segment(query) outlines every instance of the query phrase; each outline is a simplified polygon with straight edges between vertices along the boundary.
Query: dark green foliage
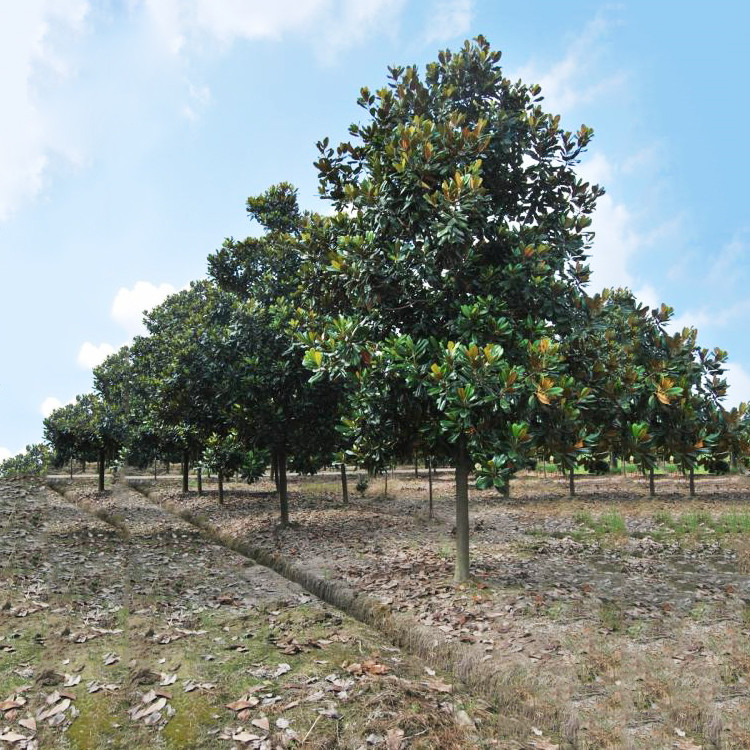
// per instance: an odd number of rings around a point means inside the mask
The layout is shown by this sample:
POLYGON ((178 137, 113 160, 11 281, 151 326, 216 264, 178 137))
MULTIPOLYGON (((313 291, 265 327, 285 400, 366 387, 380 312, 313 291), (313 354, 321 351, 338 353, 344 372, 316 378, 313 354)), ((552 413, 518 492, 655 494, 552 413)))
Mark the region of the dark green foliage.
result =
POLYGON ((46 475, 52 458, 52 453, 47 445, 40 443, 27 446, 24 452, 0 462, 0 478, 11 479, 30 477, 42 477, 46 475))

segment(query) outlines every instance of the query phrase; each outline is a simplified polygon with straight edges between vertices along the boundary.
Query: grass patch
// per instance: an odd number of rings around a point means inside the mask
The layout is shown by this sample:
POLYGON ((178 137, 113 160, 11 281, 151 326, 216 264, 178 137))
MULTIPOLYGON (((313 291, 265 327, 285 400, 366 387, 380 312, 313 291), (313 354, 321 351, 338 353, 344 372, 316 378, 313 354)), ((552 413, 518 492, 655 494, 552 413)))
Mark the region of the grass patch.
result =
POLYGON ((604 536, 608 535, 623 536, 627 535, 627 527, 624 519, 620 514, 615 511, 607 511, 595 518, 589 511, 579 511, 574 514, 574 521, 580 525, 584 526, 598 536, 604 536))
POLYGON ((738 535, 750 533, 750 513, 743 511, 733 511, 715 516, 704 510, 690 511, 677 516, 665 511, 659 511, 654 514, 654 521, 657 525, 667 528, 676 536, 691 536, 700 537, 706 534, 717 535, 738 535))

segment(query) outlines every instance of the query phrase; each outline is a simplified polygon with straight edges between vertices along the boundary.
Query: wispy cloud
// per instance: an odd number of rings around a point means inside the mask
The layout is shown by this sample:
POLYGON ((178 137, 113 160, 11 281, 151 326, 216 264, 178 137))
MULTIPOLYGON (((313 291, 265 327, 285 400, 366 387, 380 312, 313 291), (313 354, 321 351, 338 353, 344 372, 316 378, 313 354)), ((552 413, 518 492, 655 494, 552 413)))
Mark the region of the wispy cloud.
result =
POLYGON ((50 165, 58 159, 75 161, 75 156, 65 138, 64 131, 56 127, 45 108, 45 102, 39 91, 71 75, 70 51, 72 45, 84 31, 89 5, 81 0, 41 0, 27 3, 5 3, 0 6, 0 99, 3 111, 3 136, 0 140, 0 222, 6 220, 27 201, 34 198, 44 187, 50 165))
POLYGON ((0 462, 12 457, 15 454, 8 449, 3 446, 0 446, 0 462))
POLYGON ((613 20, 601 14, 590 22, 568 49, 566 55, 552 65, 533 61, 519 71, 517 76, 528 83, 537 83, 541 85, 546 109, 558 112, 570 112, 573 108, 600 98, 614 96, 623 91, 627 85, 628 75, 624 69, 604 76, 596 75, 595 61, 604 53, 604 41, 607 33, 613 24, 613 20))
POLYGON ((281 40, 285 35, 302 33, 323 60, 330 60, 343 50, 354 46, 373 33, 382 31, 397 18, 405 4, 405 0, 359 0, 352 2, 345 0, 277 0, 273 4, 262 0, 142 0, 142 4, 165 46, 173 55, 184 56, 226 49, 236 42, 260 40, 281 40))
POLYGON ((425 32, 424 40, 425 44, 441 42, 465 35, 470 28, 473 14, 473 0, 439 0, 430 11, 430 15, 425 32))

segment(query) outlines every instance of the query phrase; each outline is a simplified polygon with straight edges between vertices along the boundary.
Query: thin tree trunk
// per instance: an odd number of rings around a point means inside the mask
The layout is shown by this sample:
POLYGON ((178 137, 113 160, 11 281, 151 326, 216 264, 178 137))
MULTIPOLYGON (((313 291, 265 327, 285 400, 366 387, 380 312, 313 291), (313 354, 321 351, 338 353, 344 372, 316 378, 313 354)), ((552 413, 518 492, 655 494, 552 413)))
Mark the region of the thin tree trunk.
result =
POLYGON ((278 492, 278 458, 277 453, 275 450, 272 452, 271 463, 271 476, 278 492))
POLYGON ((342 499, 344 504, 348 504, 349 500, 348 485, 347 479, 346 466, 342 460, 340 468, 341 473, 342 493, 342 499))
POLYGON ((189 490, 189 454, 187 450, 183 451, 182 464, 182 493, 187 494, 189 490))
POLYGON ((158 480, 157 479, 158 465, 158 460, 156 455, 155 453, 153 464, 154 462, 154 481, 158 480))
POLYGON ((202 467, 199 465, 197 468, 197 491, 199 496, 203 495, 202 480, 202 467))
POLYGON ((219 504, 223 506, 224 498, 223 473, 223 472, 219 469, 218 476, 218 482, 219 500, 219 504))
POLYGON ((70 463, 70 478, 72 481, 73 477, 73 459, 71 456, 70 463))
POLYGON ((277 452, 276 457, 277 485, 280 507, 280 518, 282 526, 289 526, 289 515, 287 485, 286 452, 284 447, 277 452))
POLYGON ((694 470, 695 469, 691 465, 689 472, 689 493, 691 497, 695 496, 694 470))
POLYGON ((432 520, 433 518, 433 480, 432 459, 431 456, 428 460, 428 480, 429 514, 429 519, 432 520))
POLYGON ((170 461, 166 461, 165 464, 165 473, 168 475, 170 472, 170 461))
POLYGON ((542 458, 543 470, 543 475, 546 480, 547 477, 547 467, 546 456, 542 458))
POLYGON ((104 489, 105 460, 105 455, 104 450, 99 450, 98 467, 98 491, 103 493, 104 489))
POLYGON ((414 453, 414 475, 418 480, 419 476, 418 455, 416 451, 414 453))
POLYGON ((655 496, 655 495, 654 468, 652 465, 649 469, 649 488, 650 496, 655 496))
POLYGON ((574 468, 570 466, 569 477, 569 495, 574 498, 575 495, 575 478, 574 468))
POLYGON ((386 469, 385 476, 385 482, 384 495, 387 499, 388 493, 388 472, 386 469))
POLYGON ((466 436, 460 435, 458 442, 458 448, 456 460, 456 556, 454 580, 458 583, 468 581, 470 564, 469 551, 469 502, 468 481, 470 466, 466 443, 466 436))

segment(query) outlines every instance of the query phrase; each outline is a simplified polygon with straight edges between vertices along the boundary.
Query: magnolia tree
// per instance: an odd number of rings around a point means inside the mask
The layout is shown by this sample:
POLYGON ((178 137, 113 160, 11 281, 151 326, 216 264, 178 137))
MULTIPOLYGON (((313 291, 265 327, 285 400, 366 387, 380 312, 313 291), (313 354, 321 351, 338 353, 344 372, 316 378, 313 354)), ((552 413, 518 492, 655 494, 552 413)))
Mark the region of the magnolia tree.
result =
POLYGON ((217 252, 209 257, 209 273, 233 301, 232 318, 215 356, 223 373, 218 399, 228 407, 228 416, 243 444, 270 455, 279 498, 281 525, 289 524, 287 468, 311 474, 330 462, 335 451, 340 448, 341 438, 336 428, 339 418, 340 388, 325 382, 310 383, 310 373, 302 364, 303 348, 299 341, 302 290, 300 274, 301 258, 299 240, 303 218, 298 208, 295 188, 287 183, 281 183, 246 201, 248 214, 266 230, 264 236, 241 241, 227 240, 217 252))
POLYGON ((468 478, 475 464, 483 481, 503 487, 526 440, 525 423, 530 412, 553 399, 560 364, 554 340, 572 330, 581 311, 576 302, 589 275, 585 262, 592 213, 600 189, 579 180, 573 169, 593 132, 583 125, 575 134, 561 128, 559 117, 543 112, 540 87, 511 82, 501 74, 500 55, 480 36, 454 54, 446 51, 421 74, 415 67, 392 67, 387 85, 373 93, 363 88, 359 101, 367 121, 349 127, 354 140, 330 148, 327 138, 319 144, 320 191, 338 213, 330 218, 310 220, 305 236, 307 270, 316 277, 309 296, 316 315, 309 321, 307 366, 348 382, 351 388, 376 377, 406 391, 419 403, 418 418, 409 424, 414 434, 437 431, 449 443, 456 472, 457 581, 469 576, 468 478))
POLYGON ((54 450, 56 462, 59 465, 71 458, 81 458, 85 460, 96 460, 98 465, 98 488, 100 492, 104 491, 104 483, 106 462, 116 456, 123 445, 126 437, 123 425, 118 413, 101 396, 93 394, 84 394, 76 397, 75 402, 57 409, 44 420, 44 437, 54 450))

